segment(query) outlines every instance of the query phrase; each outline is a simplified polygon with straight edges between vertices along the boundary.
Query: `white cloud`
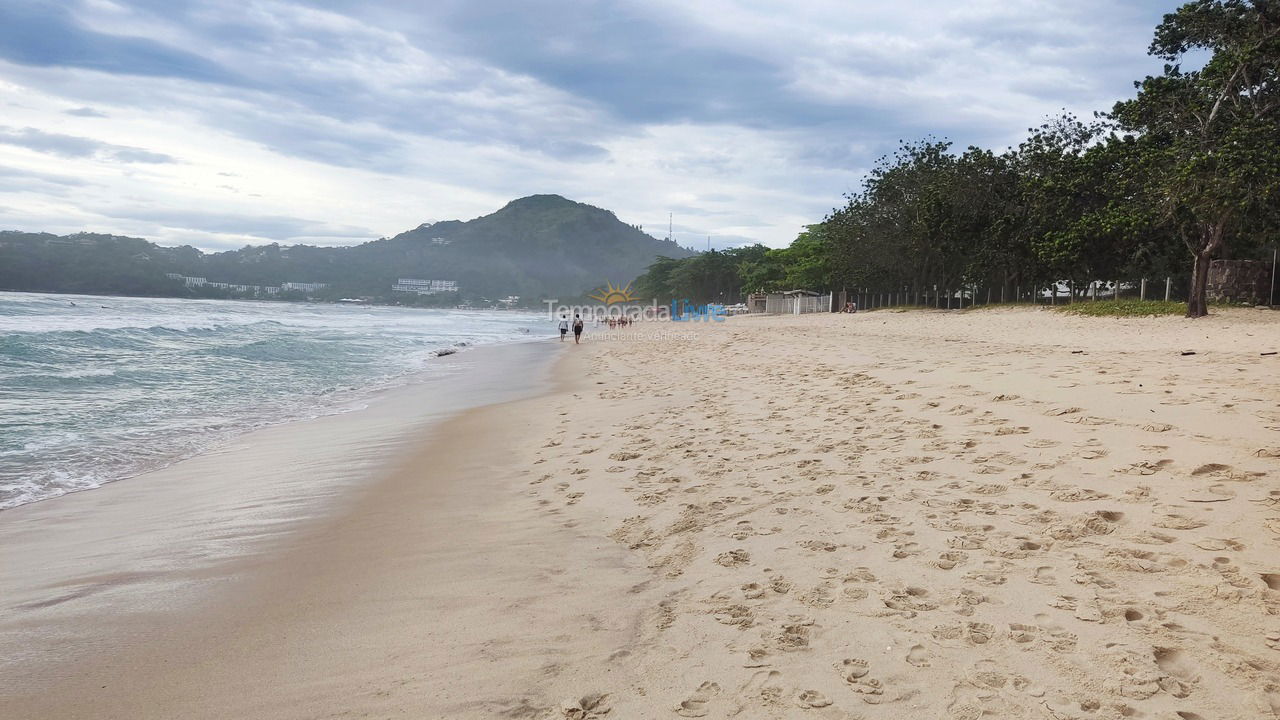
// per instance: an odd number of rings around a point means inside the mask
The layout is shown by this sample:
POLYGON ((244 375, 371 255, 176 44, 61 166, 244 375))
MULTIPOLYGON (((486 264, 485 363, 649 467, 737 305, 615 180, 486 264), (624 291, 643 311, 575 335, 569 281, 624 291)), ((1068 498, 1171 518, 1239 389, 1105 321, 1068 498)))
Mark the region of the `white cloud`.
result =
POLYGON ((58 36, 39 48, 0 46, 0 101, 8 109, 0 145, 0 187, 8 187, 4 223, 29 230, 118 232, 212 248, 273 241, 349 243, 406 230, 429 218, 469 218, 495 210, 513 197, 549 191, 604 207, 661 237, 670 211, 679 217, 678 241, 701 247, 708 236, 782 246, 853 190, 868 165, 897 142, 930 133, 998 148, 1016 142, 1025 128, 1063 107, 1083 112, 1106 108, 1154 65, 1144 51, 1159 11, 1087 0, 1069 5, 1039 0, 865 4, 819 0, 788 7, 763 0, 657 0, 542 8, 448 2, 424 6, 331 2, 323 9, 281 0, 234 2, 87 0, 47 22, 63 22, 76 50, 54 60, 32 60, 58 53, 58 36), (84 183, 74 193, 56 177, 84 183))

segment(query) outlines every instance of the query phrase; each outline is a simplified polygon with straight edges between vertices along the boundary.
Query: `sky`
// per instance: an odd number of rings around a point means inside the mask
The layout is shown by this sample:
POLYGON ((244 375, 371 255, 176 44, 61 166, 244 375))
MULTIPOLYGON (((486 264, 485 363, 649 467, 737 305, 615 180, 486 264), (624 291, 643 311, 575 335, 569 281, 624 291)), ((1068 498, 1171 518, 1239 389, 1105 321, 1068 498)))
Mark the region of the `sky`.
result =
POLYGON ((428 221, 477 218, 529 194, 553 193, 614 211, 621 220, 664 238, 671 217, 676 241, 698 249, 760 243, 781 248, 857 190, 865 172, 898 142, 931 136, 999 150, 1019 142, 1028 128, 1065 109, 1087 116, 1133 94, 1132 82, 1161 69, 1146 52, 1155 25, 1179 3, 1150 0, 821 0, 781 2, 774 0, 313 0, 1 0, 0 10, 0 230, 117 233, 216 251, 262 243, 342 245, 393 235, 428 221))

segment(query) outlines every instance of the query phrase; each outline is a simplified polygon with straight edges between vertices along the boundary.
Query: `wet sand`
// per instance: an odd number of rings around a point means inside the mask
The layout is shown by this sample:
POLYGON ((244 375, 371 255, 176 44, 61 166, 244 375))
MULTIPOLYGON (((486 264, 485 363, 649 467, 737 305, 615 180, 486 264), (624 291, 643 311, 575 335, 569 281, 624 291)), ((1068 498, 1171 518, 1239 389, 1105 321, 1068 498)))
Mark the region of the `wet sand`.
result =
POLYGON ((566 576, 559 549, 577 545, 576 533, 520 511, 527 500, 511 484, 524 438, 537 436, 526 417, 553 385, 548 363, 560 349, 543 344, 476 350, 456 360, 469 366, 443 383, 398 389, 365 411, 256 432, 230 448, 152 474, 0 514, 6 612, 0 623, 0 657, 4 658, 0 716, 10 718, 330 717, 369 713, 471 711, 482 717, 525 697, 515 680, 534 677, 561 652, 570 667, 583 649, 561 630, 590 623, 611 649, 624 644, 632 628, 596 606, 613 604, 595 596, 625 579, 628 555, 607 541, 581 551, 590 571, 566 576))
MULTIPOLYGON (((136 641, 89 648, 82 663, 51 663, 0 698, 4 717, 358 717, 1123 718, 1280 718, 1280 355, 1280 322, 1264 311, 1229 311, 1204 320, 1073 318, 1038 309, 733 318, 714 324, 643 324, 623 332, 588 333, 585 344, 562 352, 544 394, 467 411, 424 434, 393 469, 262 546, 261 552, 193 574, 202 605, 156 616, 136 641)), ((84 622, 115 623, 120 614, 104 610, 84 622)))

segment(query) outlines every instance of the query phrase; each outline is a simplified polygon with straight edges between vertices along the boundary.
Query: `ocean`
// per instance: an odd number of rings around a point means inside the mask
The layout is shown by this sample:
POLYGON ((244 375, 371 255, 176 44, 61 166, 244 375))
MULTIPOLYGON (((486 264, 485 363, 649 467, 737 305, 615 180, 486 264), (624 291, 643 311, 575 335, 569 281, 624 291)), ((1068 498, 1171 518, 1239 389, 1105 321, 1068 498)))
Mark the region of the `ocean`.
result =
POLYGON ((436 357, 438 350, 535 340, 552 336, 555 327, 539 314, 527 312, 432 310, 366 306, 0 293, 0 510, 94 487, 162 467, 217 447, 255 427, 359 409, 373 393, 450 371, 450 357, 436 357))

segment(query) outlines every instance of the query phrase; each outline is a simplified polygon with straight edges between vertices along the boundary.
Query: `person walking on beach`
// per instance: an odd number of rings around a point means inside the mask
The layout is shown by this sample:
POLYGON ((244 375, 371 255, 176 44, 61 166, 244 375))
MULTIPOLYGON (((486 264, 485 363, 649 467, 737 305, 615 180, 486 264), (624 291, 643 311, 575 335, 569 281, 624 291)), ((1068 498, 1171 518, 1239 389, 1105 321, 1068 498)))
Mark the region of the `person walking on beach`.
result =
POLYGON ((581 335, 582 335, 584 328, 584 322, 578 314, 575 314, 573 325, 573 330, 575 338, 575 344, 579 344, 581 335))
POLYGON ((570 326, 567 316, 562 314, 562 318, 559 324, 560 338, 561 342, 564 341, 570 326))

